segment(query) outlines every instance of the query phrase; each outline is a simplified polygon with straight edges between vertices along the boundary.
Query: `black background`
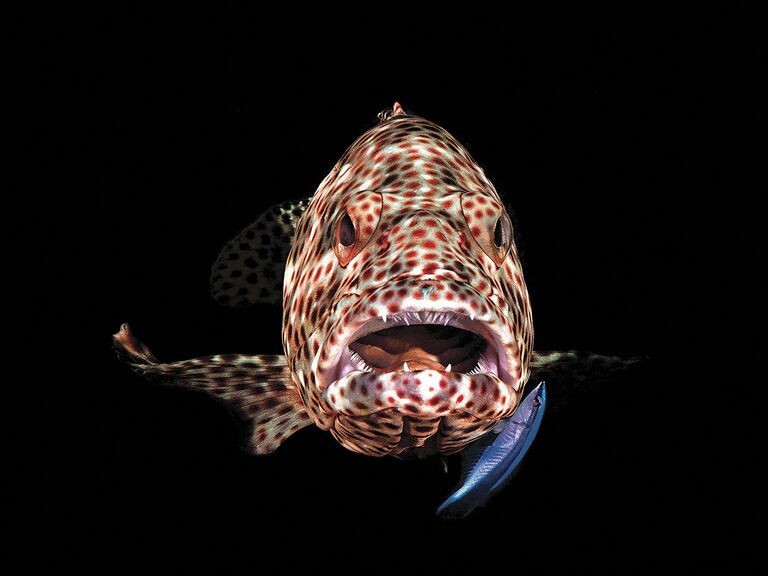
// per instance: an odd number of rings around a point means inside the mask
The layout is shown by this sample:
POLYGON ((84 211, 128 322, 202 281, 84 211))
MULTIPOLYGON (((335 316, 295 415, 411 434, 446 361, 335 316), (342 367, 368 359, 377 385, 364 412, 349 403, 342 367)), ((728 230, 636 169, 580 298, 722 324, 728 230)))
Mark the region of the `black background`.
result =
POLYGON ((51 9, 19 20, 35 56, 33 66, 19 68, 43 104, 22 120, 43 163, 25 177, 43 230, 45 280, 33 285, 46 319, 26 325, 32 337, 47 334, 43 363, 65 353, 20 413, 36 433, 32 473, 43 489, 20 482, 21 521, 36 544, 27 559, 83 568, 181 566, 236 567, 258 572, 274 561, 287 570, 400 571, 526 570, 550 566, 606 566, 612 569, 744 559, 739 494, 727 484, 753 465, 721 460, 748 419, 728 419, 726 380, 735 381, 739 366, 723 348, 734 339, 750 354, 731 315, 732 304, 758 289, 730 280, 745 259, 748 226, 728 227, 744 216, 745 127, 761 120, 745 105, 757 70, 751 58, 757 24, 743 15, 691 9, 578 7, 495 13, 481 9, 382 5, 378 13, 232 6, 217 8, 51 9), (463 142, 513 209, 535 321, 537 349, 573 349, 651 357, 642 367, 572 395, 566 407, 549 414, 519 477, 486 508, 460 523, 438 521, 433 512, 457 480, 455 459, 447 476, 436 463, 360 458, 314 427, 294 435, 272 457, 252 458, 239 450, 243 430, 222 407, 203 395, 151 386, 117 363, 108 338, 126 320, 161 359, 180 359, 221 352, 280 353, 280 310, 265 306, 236 311, 217 307, 208 294, 208 271, 220 247, 272 203, 310 195, 347 146, 397 99, 409 111, 437 122, 463 142))

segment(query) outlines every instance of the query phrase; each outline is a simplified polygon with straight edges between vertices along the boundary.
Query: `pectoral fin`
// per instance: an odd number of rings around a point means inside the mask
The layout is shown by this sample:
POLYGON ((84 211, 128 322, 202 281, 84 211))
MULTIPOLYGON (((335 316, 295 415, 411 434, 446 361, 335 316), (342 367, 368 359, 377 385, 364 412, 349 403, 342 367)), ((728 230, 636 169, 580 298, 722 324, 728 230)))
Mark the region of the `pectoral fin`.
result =
POLYGON ((124 323, 118 332, 113 335, 113 344, 120 357, 142 376, 165 385, 177 386, 204 391, 218 399, 248 421, 250 425, 249 449, 256 454, 266 454, 275 450, 286 438, 300 429, 312 423, 294 386, 284 357, 276 355, 217 355, 170 363, 160 363, 146 346, 133 336, 128 325, 124 323))
POLYGON ((614 379, 621 373, 643 362, 647 357, 625 357, 604 355, 583 351, 538 351, 533 353, 530 364, 531 374, 528 381, 546 381, 551 388, 551 397, 550 410, 556 411, 566 403, 570 394, 589 388, 594 389, 614 379))

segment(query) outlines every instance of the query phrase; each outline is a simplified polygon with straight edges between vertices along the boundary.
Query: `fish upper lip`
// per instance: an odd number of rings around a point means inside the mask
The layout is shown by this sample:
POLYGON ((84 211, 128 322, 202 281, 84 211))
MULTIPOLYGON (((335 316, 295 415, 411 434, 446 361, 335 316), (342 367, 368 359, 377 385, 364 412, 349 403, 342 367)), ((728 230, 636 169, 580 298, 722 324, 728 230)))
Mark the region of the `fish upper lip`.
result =
POLYGON ((468 315, 448 310, 444 311, 430 310, 406 310, 392 314, 388 314, 384 320, 381 316, 372 318, 367 321, 344 342, 342 346, 347 347, 352 343, 368 335, 385 329, 408 325, 427 325, 432 324, 448 326, 463 329, 476 334, 498 348, 495 335, 485 322, 473 318, 468 315))

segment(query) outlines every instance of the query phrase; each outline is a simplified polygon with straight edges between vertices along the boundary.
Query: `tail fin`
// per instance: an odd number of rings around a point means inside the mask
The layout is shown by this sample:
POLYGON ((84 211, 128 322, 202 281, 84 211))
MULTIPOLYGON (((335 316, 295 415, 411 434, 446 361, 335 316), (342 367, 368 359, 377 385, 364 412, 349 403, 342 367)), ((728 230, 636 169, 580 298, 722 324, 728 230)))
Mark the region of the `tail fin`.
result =
POLYGON ((250 450, 257 454, 267 454, 272 452, 291 434, 312 423, 293 383, 284 357, 276 355, 217 355, 170 363, 160 363, 147 346, 133 336, 128 325, 124 323, 118 332, 113 335, 113 344, 120 357, 142 376, 162 384, 202 390, 217 398, 244 417, 251 425, 249 444, 250 450))

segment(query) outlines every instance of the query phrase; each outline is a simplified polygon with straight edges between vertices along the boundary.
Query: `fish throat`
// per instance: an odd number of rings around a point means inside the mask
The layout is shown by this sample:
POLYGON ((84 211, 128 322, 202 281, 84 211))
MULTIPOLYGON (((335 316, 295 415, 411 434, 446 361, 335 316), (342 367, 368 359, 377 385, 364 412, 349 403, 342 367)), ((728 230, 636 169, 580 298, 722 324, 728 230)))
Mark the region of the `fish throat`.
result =
POLYGON ((469 331, 456 327, 433 324, 407 325, 384 329, 367 335, 355 341, 348 346, 353 360, 363 370, 380 373, 425 370, 452 371, 471 374, 482 371, 482 361, 488 348, 488 342, 480 336, 469 331))

